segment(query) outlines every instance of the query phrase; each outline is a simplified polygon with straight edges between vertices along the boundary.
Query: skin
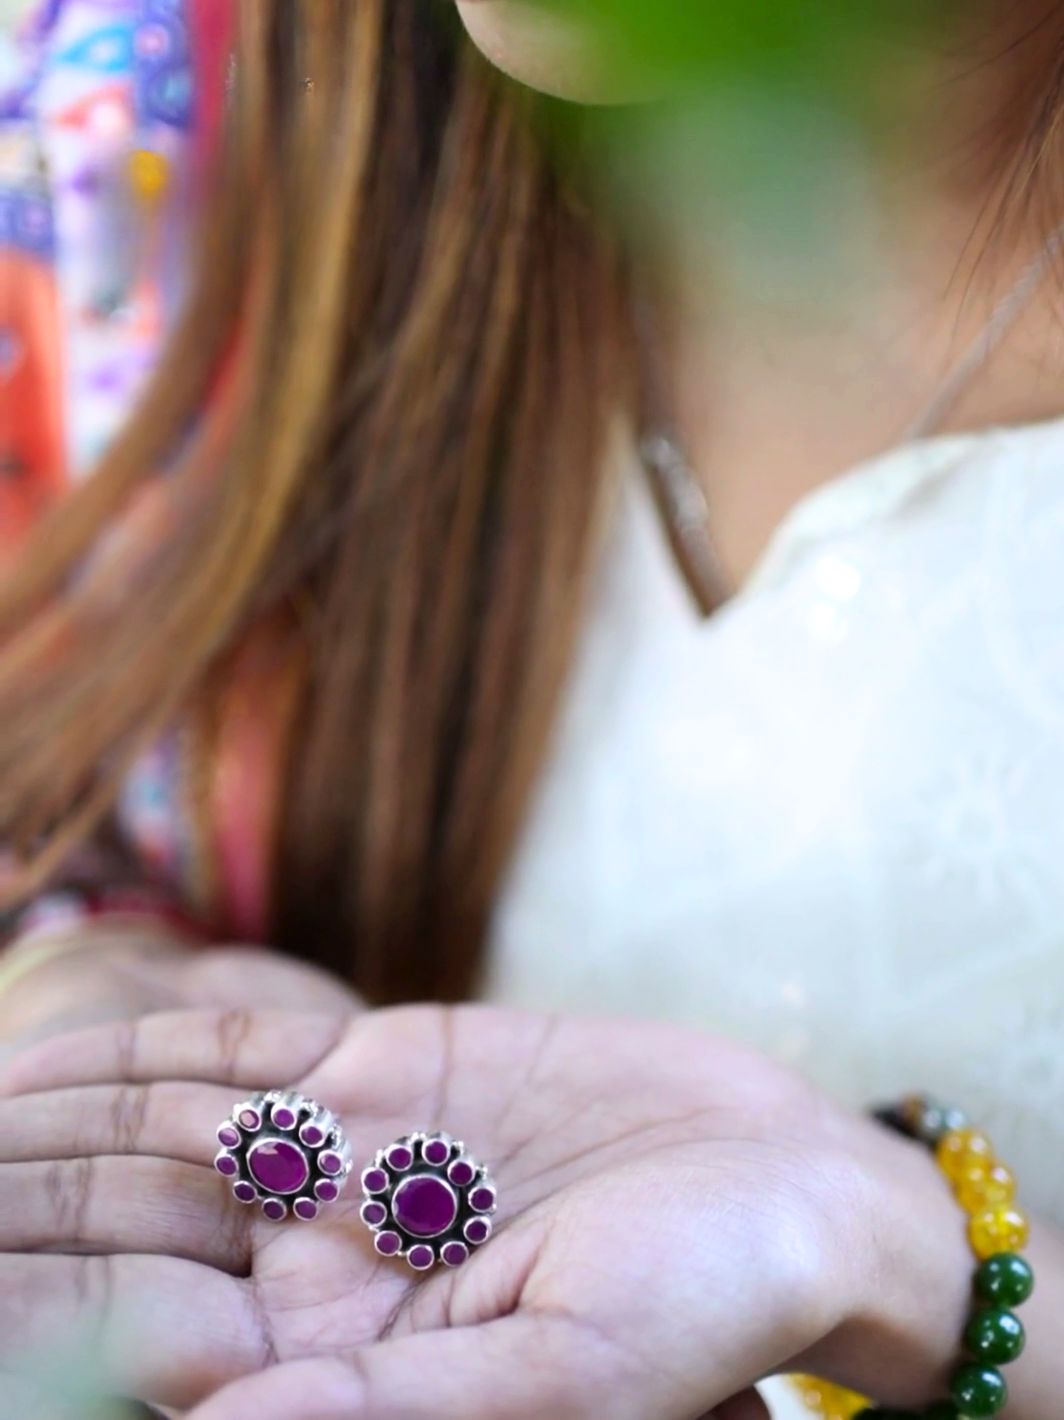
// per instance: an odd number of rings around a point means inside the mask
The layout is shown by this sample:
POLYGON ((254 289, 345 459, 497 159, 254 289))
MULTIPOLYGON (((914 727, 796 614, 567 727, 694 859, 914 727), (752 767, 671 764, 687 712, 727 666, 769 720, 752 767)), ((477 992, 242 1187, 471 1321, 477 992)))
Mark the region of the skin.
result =
POLYGON ((557 9, 547 10, 535 0, 457 0, 457 9, 472 40, 496 68, 521 83, 545 93, 582 102, 617 101, 631 96, 617 91, 617 80, 602 65, 592 36, 557 9))
MULTIPOLYGON (((941 1394, 966 1316, 972 1265, 960 1213, 927 1155, 844 1110, 768 1060, 724 1041, 656 1025, 532 1017, 490 1009, 365 1012, 341 985, 267 952, 195 951, 167 936, 93 928, 81 952, 36 972, 0 1004, 0 1367, 14 1367, 36 1338, 96 1337, 112 1390, 205 1420, 399 1420, 516 1417, 765 1420, 751 1384, 774 1369, 810 1369, 904 1407, 941 1394), (327 1100, 344 1118, 360 1158, 415 1125, 449 1127, 493 1166, 501 1196, 498 1235, 461 1270, 419 1278, 376 1258, 358 1221, 355 1191, 311 1228, 273 1226, 236 1207, 210 1166, 214 1128, 241 1091, 290 1081, 327 1100)), ((741 335, 730 349, 701 310, 678 339, 688 392, 678 399, 698 468, 772 469, 772 519, 851 450, 817 444, 804 467, 751 444, 752 430, 838 429, 837 333, 827 332, 823 409, 805 388, 792 409, 793 368, 817 369, 802 319, 802 360, 778 359, 779 331, 736 320, 741 335), (734 457, 721 458, 720 428, 700 439, 705 377, 725 365, 764 407, 725 399, 735 424, 734 457), (764 365, 744 365, 742 340, 769 351, 764 365)), ((460 0, 462 20, 491 61, 524 83, 579 99, 615 98, 587 36, 519 0, 460 0)), ((1030 1252, 1040 1287, 1024 1313, 1031 1342, 1013 1374, 1010 1420, 1055 1418, 1063 1375, 1052 1344, 1064 1306, 1064 1244, 1050 1228, 1037 1227, 1030 1252)), ((770 530, 717 483, 714 502, 727 561, 739 579, 770 530)), ((921 325, 896 363, 924 391, 943 352, 921 325)), ((890 425, 909 416, 913 393, 901 386, 886 400, 881 369, 872 370, 870 401, 890 425)), ((898 308, 942 290, 944 263, 902 285, 898 308)), ((956 313, 935 296, 935 329, 955 333, 956 313)), ((941 250, 954 260, 956 229, 950 212, 941 250)), ((872 438, 867 420, 845 434, 858 446, 872 438)), ((36 1420, 30 1395, 17 1413, 36 1420)))
MULTIPOLYGON (((724 1040, 653 1024, 539 1017, 484 1007, 367 1012, 313 971, 268 954, 204 953, 140 939, 99 941, 97 1011, 118 1019, 72 1030, 64 1012, 15 1050, 0 1077, 0 1350, 5 1370, 50 1337, 94 1338, 112 1390, 206 1420, 301 1420, 534 1417, 764 1420, 751 1383, 773 1370, 806 1369, 830 1375, 896 1405, 917 1405, 941 1392, 966 1313, 971 1265, 960 1214, 926 1152, 847 1112, 771 1061, 724 1040), (295 1083, 342 1114, 359 1160, 411 1127, 447 1127, 491 1164, 501 1192, 497 1235, 462 1268, 421 1278, 376 1257, 357 1217, 357 1187, 311 1227, 271 1225, 235 1204, 211 1167, 214 1129, 242 1092, 274 1080, 295 1083), (121 967, 99 966, 110 951, 121 967)), ((1035 1256, 1044 1285, 1026 1313, 1031 1333, 1013 1420, 1048 1420, 1056 1408, 1052 1317, 1063 1303, 1061 1257, 1040 1239, 1035 1256)), ((16 1038, 19 1002, 0 1025, 16 1038)), ((46 983, 22 985, 23 1008, 46 983)))
MULTIPOLYGON (((918 63, 911 47, 884 48, 877 76, 896 71, 897 108, 875 146, 857 133, 845 162, 832 147, 789 156, 786 177, 766 158, 750 158, 755 188, 793 182, 826 193, 822 227, 810 234, 808 214, 796 222, 795 245, 807 253, 793 270, 756 216, 734 223, 735 194, 689 199, 704 180, 698 155, 676 165, 667 135, 657 165, 674 175, 674 187, 649 185, 643 167, 621 173, 634 186, 636 230, 642 230, 648 209, 665 213, 654 233, 656 256, 640 277, 655 295, 670 405, 665 411, 707 496, 720 572, 732 591, 747 582, 780 524, 800 501, 823 484, 905 441, 961 355, 981 339, 993 311, 1015 288, 1048 235, 1034 203, 1034 223, 1009 220, 1003 242, 994 240, 1001 193, 973 176, 971 158, 990 142, 987 117, 997 100, 1004 40, 975 22, 950 45, 930 46, 918 63), (822 259, 805 266, 810 240, 822 259)), ((638 77, 603 64, 601 38, 578 25, 563 5, 527 0, 455 0, 468 33, 492 64, 531 88, 587 104, 622 101, 653 118, 655 105, 639 106, 638 77)), ((1054 291, 1030 302, 990 360, 974 376, 939 425, 939 432, 980 429, 1059 416, 1064 344, 1054 291)), ((705 166, 731 153, 705 131, 705 166)))
MULTIPOLYGON (((209 1011, 166 1012, 52 1038, 8 1064, 0 1113, 0 1239, 5 1307, 0 1332, 18 1353, 41 1321, 90 1334, 100 1327, 116 1391, 173 1407, 201 1406, 196 1420, 287 1413, 291 1389, 312 1383, 316 1416, 457 1416, 467 1395, 477 1415, 693 1416, 713 1410, 772 1368, 814 1364, 848 1326, 868 1325, 870 1383, 906 1374, 896 1400, 918 1401, 935 1377, 936 1346, 891 1343, 896 1324, 886 1312, 863 1324, 867 1283, 885 1267, 869 1206, 874 1169, 893 1179, 886 1200, 899 1227, 910 1187, 940 1196, 921 1218, 913 1256, 927 1250, 940 1229, 963 1251, 955 1212, 921 1154, 836 1109, 796 1079, 732 1044, 658 1026, 541 1018, 485 1008, 422 1008, 371 1014, 209 1011), (492 1160, 504 1202, 497 1237, 462 1270, 421 1279, 376 1258, 357 1219, 357 1189, 313 1228, 277 1228, 235 1206, 210 1167, 212 1131, 239 1092, 271 1079, 293 1080, 345 1116, 359 1158, 419 1120, 457 1130, 492 1160), (281 1368, 215 1396, 220 1387, 268 1363, 281 1368)), ((939 1296, 942 1350, 958 1332, 964 1282, 939 1296)), ((914 1294, 943 1284, 926 1264, 905 1277, 914 1294)))

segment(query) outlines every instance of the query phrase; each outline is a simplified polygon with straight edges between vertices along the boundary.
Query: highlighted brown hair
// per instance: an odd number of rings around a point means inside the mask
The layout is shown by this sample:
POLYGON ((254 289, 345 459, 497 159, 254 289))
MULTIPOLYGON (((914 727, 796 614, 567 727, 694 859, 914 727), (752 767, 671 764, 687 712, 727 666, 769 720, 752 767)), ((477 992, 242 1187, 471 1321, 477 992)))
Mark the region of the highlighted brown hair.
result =
POLYGON ((490 906, 541 756, 571 646, 603 494, 610 421, 626 397, 630 353, 618 261, 561 172, 544 157, 519 98, 497 81, 430 0, 241 0, 232 106, 188 308, 146 396, 98 470, 46 516, 0 588, 0 838, 18 844, 26 859, 23 887, 45 880, 71 845, 105 819, 127 767, 165 726, 215 695, 234 649, 263 618, 285 614, 302 627, 306 668, 291 743, 273 872, 273 940, 338 970, 377 999, 463 995, 474 981, 490 906))

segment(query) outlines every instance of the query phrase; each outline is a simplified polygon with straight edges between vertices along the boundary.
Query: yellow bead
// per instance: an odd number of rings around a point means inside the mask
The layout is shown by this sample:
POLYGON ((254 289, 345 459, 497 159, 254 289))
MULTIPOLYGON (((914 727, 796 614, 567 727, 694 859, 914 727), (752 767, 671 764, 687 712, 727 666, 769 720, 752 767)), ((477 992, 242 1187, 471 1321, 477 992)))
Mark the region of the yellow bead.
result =
POLYGON ((163 156, 149 149, 135 149, 129 157, 129 174, 131 183, 137 194, 147 201, 157 201, 166 190, 169 180, 169 164, 163 156))
POLYGON ((846 1388, 811 1376, 798 1375, 791 1378, 807 1409, 821 1416, 823 1420, 851 1420, 870 1404, 867 1399, 846 1388))
POLYGON ((964 1170, 956 1184, 957 1199, 964 1210, 972 1215, 1012 1203, 1016 1196, 1017 1182, 1013 1174, 1004 1164, 996 1163, 987 1168, 982 1160, 964 1170))
POLYGON ((938 1145, 936 1155, 939 1166, 951 1181, 956 1182, 966 1170, 984 1160, 988 1168, 994 1161, 993 1147, 989 1138, 978 1130, 965 1129, 953 1131, 945 1135, 938 1145))
POLYGON ((1029 1220, 1024 1212, 1011 1203, 989 1208, 975 1215, 971 1220, 969 1231, 971 1244, 978 1257, 985 1259, 999 1252, 1019 1252, 1026 1246, 1029 1236, 1029 1220))

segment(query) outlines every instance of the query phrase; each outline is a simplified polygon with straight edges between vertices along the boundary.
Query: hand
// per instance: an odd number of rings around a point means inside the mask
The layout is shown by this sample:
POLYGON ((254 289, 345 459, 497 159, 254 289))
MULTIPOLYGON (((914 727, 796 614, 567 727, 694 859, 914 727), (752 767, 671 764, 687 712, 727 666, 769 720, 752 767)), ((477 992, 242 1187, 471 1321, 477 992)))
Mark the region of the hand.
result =
POLYGON ((343 983, 319 969, 274 952, 245 946, 205 948, 149 919, 102 917, 79 928, 75 946, 43 961, 0 994, 0 1063, 35 1041, 101 1021, 133 1018, 155 1011, 200 1005, 285 1006, 292 1009, 346 1012, 359 1006, 357 998, 343 983))
POLYGON ((175 1013, 83 1033, 34 1048, 9 1069, 0 1115, 0 1337, 17 1352, 59 1332, 97 1334, 115 1391, 169 1406, 203 1405, 195 1420, 463 1417, 690 1417, 714 1410, 774 1368, 816 1368, 898 1405, 922 1402, 941 1385, 963 1323, 970 1267, 958 1211, 923 1153, 843 1111, 757 1055, 697 1034, 643 1024, 558 1021, 488 1009, 417 1008, 348 1019, 280 1013, 175 1013), (500 1231, 464 1268, 421 1279, 376 1257, 358 1218, 358 1187, 313 1226, 274 1226, 235 1206, 210 1168, 214 1128, 243 1090, 292 1081, 342 1114, 358 1159, 413 1127, 449 1127, 492 1167, 500 1187, 500 1231), (217 1395, 224 1383, 272 1368, 217 1395))

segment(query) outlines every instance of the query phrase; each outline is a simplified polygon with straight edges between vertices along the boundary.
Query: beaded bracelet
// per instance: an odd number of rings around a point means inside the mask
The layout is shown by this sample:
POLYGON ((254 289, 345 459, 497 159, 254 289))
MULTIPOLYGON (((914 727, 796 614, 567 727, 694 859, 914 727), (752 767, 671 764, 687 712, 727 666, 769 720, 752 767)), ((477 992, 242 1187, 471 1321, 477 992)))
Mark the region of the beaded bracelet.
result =
POLYGON ((978 1262, 974 1278, 974 1306, 963 1336, 965 1357, 953 1374, 949 1398, 916 1412, 874 1406, 865 1398, 845 1388, 807 1376, 792 1377, 808 1409, 827 1420, 943 1420, 986 1420, 999 1414, 1008 1401, 1008 1388, 999 1367, 1017 1359, 1025 1348, 1025 1329, 1012 1309, 1023 1304, 1032 1294, 1035 1276, 1028 1262, 1019 1254, 1029 1237, 1029 1220, 1016 1203, 1016 1179, 1010 1170, 997 1159, 988 1135, 971 1127, 963 1113, 921 1096, 911 1096, 895 1107, 875 1112, 878 1120, 930 1148, 968 1218, 968 1237, 978 1262))

